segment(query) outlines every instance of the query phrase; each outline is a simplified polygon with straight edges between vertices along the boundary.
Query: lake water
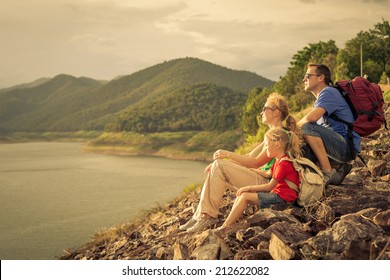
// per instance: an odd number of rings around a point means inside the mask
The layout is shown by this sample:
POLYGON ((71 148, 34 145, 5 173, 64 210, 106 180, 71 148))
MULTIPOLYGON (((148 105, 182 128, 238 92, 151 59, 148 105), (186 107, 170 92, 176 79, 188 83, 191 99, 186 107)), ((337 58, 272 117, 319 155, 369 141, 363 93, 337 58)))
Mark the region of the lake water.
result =
POLYGON ((0 259, 52 259, 63 254, 63 249, 76 247, 88 241, 99 230, 127 222, 144 211, 167 202, 179 195, 188 184, 202 182, 206 176, 202 173, 207 163, 192 161, 182 161, 153 157, 116 156, 81 153, 82 143, 24 143, 22 144, 0 144, 0 259))

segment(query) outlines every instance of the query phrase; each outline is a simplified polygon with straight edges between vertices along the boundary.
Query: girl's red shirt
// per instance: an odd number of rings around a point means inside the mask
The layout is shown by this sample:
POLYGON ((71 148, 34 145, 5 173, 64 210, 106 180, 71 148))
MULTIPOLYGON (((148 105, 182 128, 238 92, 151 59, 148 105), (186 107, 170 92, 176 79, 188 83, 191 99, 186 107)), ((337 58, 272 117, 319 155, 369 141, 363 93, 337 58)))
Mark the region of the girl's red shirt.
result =
POLYGON ((299 186, 299 174, 294 168, 291 162, 286 160, 281 161, 282 158, 287 157, 285 154, 284 156, 277 160, 275 162, 271 168, 272 178, 277 179, 278 183, 271 192, 275 193, 281 198, 287 202, 294 202, 297 198, 297 192, 291 189, 287 184, 284 179, 287 179, 299 186))

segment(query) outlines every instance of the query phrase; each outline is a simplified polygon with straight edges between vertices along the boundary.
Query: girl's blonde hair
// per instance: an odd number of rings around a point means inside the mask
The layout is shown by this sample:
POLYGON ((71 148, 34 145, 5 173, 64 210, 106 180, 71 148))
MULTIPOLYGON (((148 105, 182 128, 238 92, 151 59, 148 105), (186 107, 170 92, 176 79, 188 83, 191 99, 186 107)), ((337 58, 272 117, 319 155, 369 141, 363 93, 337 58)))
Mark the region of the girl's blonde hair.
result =
POLYGON ((284 144, 284 152, 291 155, 295 158, 300 158, 301 156, 301 141, 300 139, 294 132, 290 131, 286 131, 285 129, 279 128, 274 128, 266 132, 265 137, 266 137, 268 141, 276 142, 277 141, 281 141, 282 144, 284 144))
POLYGON ((297 125, 295 118, 290 115, 288 105, 285 97, 275 92, 272 92, 267 99, 267 101, 271 104, 273 109, 278 109, 281 113, 281 121, 285 121, 286 125, 285 126, 288 130, 300 135, 300 130, 297 125))

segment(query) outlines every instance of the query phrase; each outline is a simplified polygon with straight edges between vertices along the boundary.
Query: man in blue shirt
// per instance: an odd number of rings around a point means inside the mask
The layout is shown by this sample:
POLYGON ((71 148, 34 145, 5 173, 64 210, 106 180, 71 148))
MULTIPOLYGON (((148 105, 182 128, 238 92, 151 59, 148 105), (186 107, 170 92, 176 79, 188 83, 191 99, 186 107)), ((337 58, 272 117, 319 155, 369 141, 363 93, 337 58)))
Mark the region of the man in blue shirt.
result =
POLYGON ((332 83, 330 70, 327 66, 320 64, 313 64, 309 64, 303 80, 305 88, 305 90, 312 92, 316 99, 312 110, 297 123, 302 129, 302 133, 304 138, 316 157, 325 177, 325 186, 332 184, 341 184, 345 177, 350 171, 352 167, 348 162, 354 159, 356 154, 360 152, 360 136, 354 132, 353 135, 354 153, 351 152, 348 140, 348 126, 329 117, 331 114, 335 114, 339 118, 352 123, 354 120, 351 110, 346 102, 337 89, 329 86, 332 83), (332 166, 338 165, 338 169, 333 168, 332 166))

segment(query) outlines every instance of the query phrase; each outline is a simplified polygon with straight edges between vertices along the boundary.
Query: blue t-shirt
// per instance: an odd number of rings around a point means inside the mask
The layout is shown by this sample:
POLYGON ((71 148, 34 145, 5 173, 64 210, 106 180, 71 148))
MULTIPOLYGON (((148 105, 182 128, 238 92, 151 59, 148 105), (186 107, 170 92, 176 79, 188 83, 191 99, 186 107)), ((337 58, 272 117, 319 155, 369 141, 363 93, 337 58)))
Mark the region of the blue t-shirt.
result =
MULTIPOLYGON (((329 117, 328 116, 333 113, 339 118, 348 122, 353 123, 354 121, 353 115, 351 110, 349 106, 338 90, 332 87, 325 87, 320 93, 314 104, 314 108, 320 107, 326 110, 326 113, 316 122, 320 125, 325 126, 330 128, 341 135, 348 140, 348 126, 329 117)), ((355 132, 353 132, 353 137, 354 147, 357 152, 360 152, 360 147, 361 137, 355 132)))

